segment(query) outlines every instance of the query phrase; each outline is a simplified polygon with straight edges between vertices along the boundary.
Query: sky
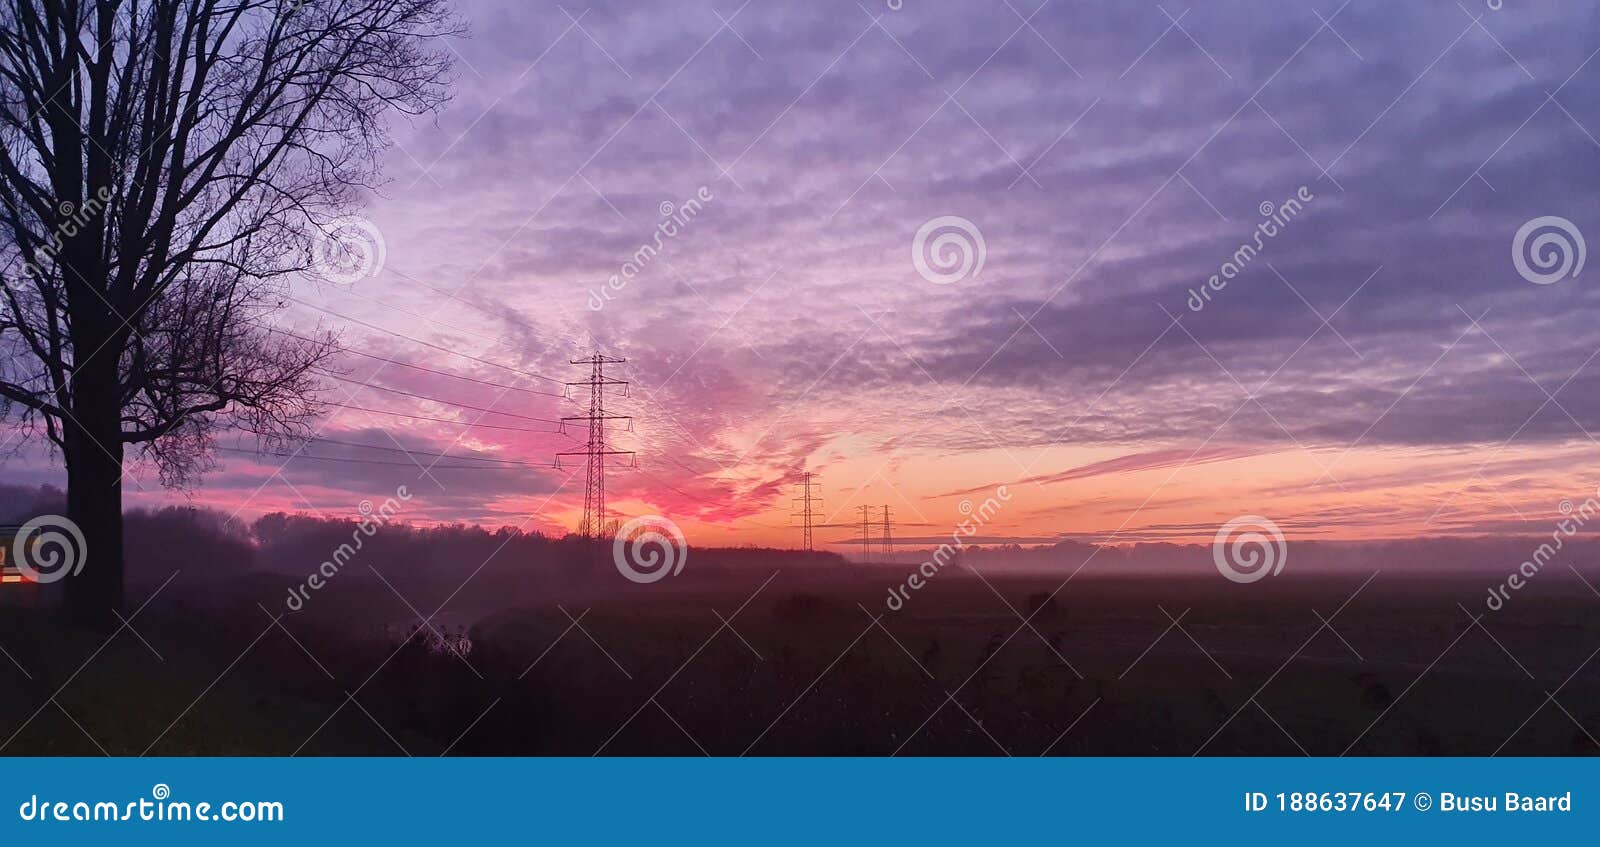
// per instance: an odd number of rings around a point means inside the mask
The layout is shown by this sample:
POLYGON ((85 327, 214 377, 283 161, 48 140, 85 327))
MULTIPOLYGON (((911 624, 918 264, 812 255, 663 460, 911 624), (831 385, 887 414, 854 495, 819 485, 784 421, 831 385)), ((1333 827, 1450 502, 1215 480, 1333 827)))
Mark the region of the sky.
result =
MULTIPOLYGON (((1600 235, 1600 11, 1587 3, 1381 2, 1377 0, 1180 4, 1014 0, 969 3, 720 1, 709 3, 463 3, 467 35, 452 39, 456 96, 439 115, 394 123, 383 188, 364 199, 350 232, 375 245, 356 278, 300 281, 274 321, 289 331, 335 330, 347 348, 314 441, 289 460, 225 435, 215 469, 187 490, 163 491, 151 466, 130 467, 130 504, 195 503, 250 517, 278 509, 345 517, 408 486, 404 520, 480 523, 559 533, 576 525, 584 494, 583 465, 553 460, 583 441, 549 422, 585 412, 580 359, 597 350, 628 360, 606 371, 631 385, 609 401, 613 449, 637 451, 606 474, 613 517, 665 515, 696 545, 799 544, 792 504, 801 470, 819 479, 821 543, 855 539, 860 505, 890 506, 900 544, 947 537, 975 503, 1006 494, 982 532, 990 540, 1204 541, 1236 516, 1265 515, 1293 538, 1354 539, 1545 531, 1600 481, 1600 291, 1589 272, 1530 283, 1513 257, 1520 227, 1547 215, 1600 235)), ((6 457, 7 482, 59 481, 59 463, 34 444, 6 457)))

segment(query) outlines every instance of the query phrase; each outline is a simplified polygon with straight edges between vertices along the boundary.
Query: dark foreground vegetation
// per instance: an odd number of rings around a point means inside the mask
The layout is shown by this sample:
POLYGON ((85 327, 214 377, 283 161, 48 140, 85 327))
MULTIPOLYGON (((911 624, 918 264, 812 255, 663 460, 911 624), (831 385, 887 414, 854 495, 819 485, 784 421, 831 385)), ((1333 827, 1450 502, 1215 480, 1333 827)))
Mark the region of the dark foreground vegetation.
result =
POLYGON ((1081 558, 1061 561, 1052 574, 991 571, 975 554, 965 566, 946 568, 896 613, 884 608, 887 588, 904 580, 913 564, 851 565, 830 554, 766 550, 693 550, 683 574, 648 586, 625 581, 595 550, 573 541, 460 528, 383 530, 294 613, 286 597, 350 532, 350 524, 276 516, 244 528, 204 512, 170 511, 129 518, 130 626, 111 638, 61 626, 49 603, 0 605, 0 754, 13 755, 553 755, 1041 755, 1589 755, 1600 746, 1600 600, 1570 568, 1551 566, 1495 613, 1484 608, 1491 575, 1409 576, 1403 562, 1340 573, 1285 574, 1247 586, 1219 579, 1204 550, 1189 574, 1107 575, 1091 564, 1053 595, 1081 558))

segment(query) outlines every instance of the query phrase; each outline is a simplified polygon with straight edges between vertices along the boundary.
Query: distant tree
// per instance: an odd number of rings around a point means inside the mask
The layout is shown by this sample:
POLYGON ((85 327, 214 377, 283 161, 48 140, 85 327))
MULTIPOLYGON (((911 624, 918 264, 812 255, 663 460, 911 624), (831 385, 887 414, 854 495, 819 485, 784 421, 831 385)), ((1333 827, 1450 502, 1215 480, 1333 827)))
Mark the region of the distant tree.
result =
POLYGON ((221 426, 236 426, 270 438, 295 437, 318 412, 311 371, 333 351, 328 337, 305 341, 267 332, 257 320, 282 304, 285 279, 312 266, 309 234, 329 223, 377 178, 378 153, 387 145, 386 112, 418 114, 436 109, 446 98, 448 62, 436 45, 456 24, 443 0, 0 0, 0 256, 4 301, 0 311, 0 401, 62 452, 68 479, 67 512, 87 536, 91 553, 84 571, 66 582, 67 611, 77 622, 106 625, 123 599, 121 479, 126 448, 153 460, 164 484, 179 484, 206 468, 212 438, 221 426))

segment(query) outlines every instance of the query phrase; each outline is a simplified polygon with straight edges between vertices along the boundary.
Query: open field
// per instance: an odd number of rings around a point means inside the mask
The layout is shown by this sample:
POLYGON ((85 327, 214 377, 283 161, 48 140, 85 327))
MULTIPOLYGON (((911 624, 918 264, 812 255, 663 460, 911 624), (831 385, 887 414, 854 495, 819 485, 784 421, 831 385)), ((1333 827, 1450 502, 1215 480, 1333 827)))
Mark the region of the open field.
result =
POLYGON ((1483 577, 1403 577, 1396 572, 1284 577, 1247 586, 1203 578, 1076 578, 1048 601, 1060 578, 943 573, 895 613, 883 606, 888 586, 905 577, 900 567, 844 568, 781 562, 696 571, 650 586, 603 576, 557 582, 490 567, 460 591, 460 580, 391 580, 354 568, 297 612, 282 617, 286 579, 258 573, 205 582, 174 580, 113 640, 58 630, 40 610, 0 615, 0 645, 16 662, 0 662, 0 706, 10 718, 6 754, 519 755, 1191 755, 1589 755, 1600 747, 1600 602, 1578 579, 1552 572, 1495 613, 1485 614, 1483 577), (429 647, 430 631, 406 639, 419 615, 441 607, 434 626, 472 641, 465 655, 429 647))

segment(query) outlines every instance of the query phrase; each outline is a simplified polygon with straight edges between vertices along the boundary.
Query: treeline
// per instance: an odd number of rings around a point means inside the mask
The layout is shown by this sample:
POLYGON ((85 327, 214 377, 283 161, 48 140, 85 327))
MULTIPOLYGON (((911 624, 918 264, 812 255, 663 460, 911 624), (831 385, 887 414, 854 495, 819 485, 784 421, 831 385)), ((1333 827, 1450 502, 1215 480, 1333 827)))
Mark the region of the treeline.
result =
MULTIPOLYGON (((247 521, 204 507, 170 506, 153 509, 132 509, 125 512, 127 562, 130 582, 160 582, 180 569, 189 578, 229 578, 258 573, 302 579, 360 536, 359 549, 348 563, 366 579, 376 570, 392 580, 410 582, 433 579, 458 582, 477 569, 481 576, 507 572, 527 581, 573 578, 594 574, 613 575, 609 542, 601 544, 568 535, 559 537, 507 527, 491 528, 463 523, 419 526, 397 520, 364 533, 358 515, 347 519, 275 511, 247 521)), ((689 578, 713 577, 733 569, 794 564, 827 571, 849 565, 837 554, 750 547, 695 548, 690 551, 689 578)), ((52 486, 28 487, 0 485, 0 523, 19 524, 39 514, 61 513, 65 493, 52 486)), ((89 538, 91 563, 95 541, 89 538)))

